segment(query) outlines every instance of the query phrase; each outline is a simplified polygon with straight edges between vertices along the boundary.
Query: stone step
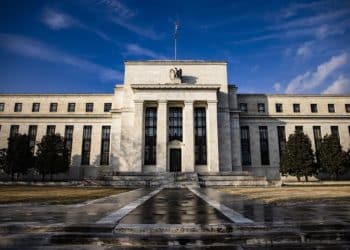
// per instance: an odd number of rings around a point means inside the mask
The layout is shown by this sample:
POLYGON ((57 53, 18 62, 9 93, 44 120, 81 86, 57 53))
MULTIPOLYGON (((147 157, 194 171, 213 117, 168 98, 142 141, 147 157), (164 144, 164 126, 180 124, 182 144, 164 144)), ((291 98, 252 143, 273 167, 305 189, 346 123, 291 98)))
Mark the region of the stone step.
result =
POLYGON ((270 184, 265 180, 214 180, 207 180, 209 181, 204 180, 200 180, 199 183, 202 186, 208 187, 211 186, 267 186, 270 184))
POLYGON ((246 180, 257 181, 266 180, 266 178, 265 177, 261 177, 249 176, 233 176, 227 175, 221 176, 215 175, 217 176, 201 176, 200 175, 199 180, 208 180, 212 181, 221 180, 231 180, 233 181, 238 180, 246 180))

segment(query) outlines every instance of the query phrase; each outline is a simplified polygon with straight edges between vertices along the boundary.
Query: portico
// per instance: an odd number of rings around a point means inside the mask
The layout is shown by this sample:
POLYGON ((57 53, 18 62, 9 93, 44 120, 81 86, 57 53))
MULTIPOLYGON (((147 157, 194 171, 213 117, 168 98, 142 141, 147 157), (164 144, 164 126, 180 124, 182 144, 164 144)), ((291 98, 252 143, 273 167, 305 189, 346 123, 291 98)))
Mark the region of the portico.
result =
POLYGON ((137 165, 141 166, 140 172, 217 172, 219 171, 218 149, 217 112, 217 97, 218 85, 172 85, 168 84, 156 85, 147 84, 143 85, 131 85, 135 95, 134 105, 135 109, 135 129, 134 133, 136 141, 141 143, 135 143, 140 153, 136 156, 139 161, 137 165), (201 113, 205 120, 201 119, 200 129, 196 127, 196 111, 201 113), (151 136, 155 136, 155 142, 153 146, 151 141, 151 136), (155 91, 158 100, 153 100, 155 91), (149 118, 150 111, 155 113, 150 115, 155 118, 149 118), (196 129, 201 134, 196 133, 196 129), (203 140, 198 137, 203 136, 203 140), (155 159, 149 159, 153 157, 154 155, 155 159))

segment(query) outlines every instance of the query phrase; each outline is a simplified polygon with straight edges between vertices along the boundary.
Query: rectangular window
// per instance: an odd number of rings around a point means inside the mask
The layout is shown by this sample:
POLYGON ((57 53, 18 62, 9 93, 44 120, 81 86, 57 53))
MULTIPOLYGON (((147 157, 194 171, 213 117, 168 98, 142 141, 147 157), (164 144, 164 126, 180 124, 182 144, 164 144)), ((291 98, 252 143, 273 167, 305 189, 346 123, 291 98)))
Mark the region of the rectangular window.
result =
POLYGON ((55 134, 55 130, 56 126, 54 125, 48 125, 47 128, 46 135, 54 135, 55 134))
POLYGON ((311 109, 312 114, 313 113, 317 113, 318 112, 317 105, 318 104, 312 104, 310 105, 311 109))
POLYGON ((207 155, 206 128, 206 109, 203 107, 198 107, 194 109, 195 113, 194 121, 195 131, 195 164, 198 165, 202 165, 207 164, 207 155))
POLYGON ((331 126, 331 134, 338 137, 339 139, 339 131, 338 126, 331 126))
POLYGON ((5 107, 5 103, 0 103, 0 112, 3 112, 5 107))
POLYGON ((67 111, 70 112, 75 112, 75 103, 68 103, 67 111))
POLYGON ((293 112, 295 113, 299 113, 300 111, 300 104, 293 104, 293 112))
POLYGON ((104 112, 110 112, 112 105, 112 103, 104 103, 104 112))
POLYGON ((303 131, 303 126, 295 126, 295 132, 300 133, 304 132, 303 131))
POLYGON ((15 103, 14 110, 14 112, 22 112, 22 103, 15 103))
POLYGON ((57 110, 58 104, 56 103, 50 103, 50 112, 57 112, 57 110))
POLYGON ((169 141, 176 140, 182 141, 182 108, 180 107, 172 107, 170 108, 169 109, 168 121, 169 127, 169 141))
POLYGON ((319 126, 313 126, 314 141, 315 145, 315 151, 318 152, 320 148, 322 140, 321 127, 319 126))
POLYGON ((36 141, 37 129, 37 125, 29 125, 28 135, 29 139, 29 146, 31 149, 32 153, 34 153, 35 145, 36 141))
POLYGON ((281 103, 277 103, 275 104, 276 112, 281 113, 279 112, 283 112, 283 105, 281 103))
POLYGON ((102 130, 101 145, 101 156, 100 165, 109 165, 109 158, 110 140, 110 133, 111 127, 109 126, 102 126, 102 130))
POLYGON ((279 151, 280 159, 281 159, 283 151, 284 150, 286 145, 286 141, 285 126, 277 126, 278 139, 279 145, 279 151))
POLYGON ((74 127, 71 125, 67 125, 66 127, 65 125, 65 130, 64 141, 65 147, 68 151, 69 159, 71 158, 72 147, 73 137, 73 133, 74 127))
POLYGON ((145 138, 144 159, 144 164, 147 165, 155 165, 156 163, 156 151, 157 119, 157 108, 155 107, 147 107, 145 111, 145 138))
POLYGON ((350 113, 350 104, 345 104, 345 109, 347 113, 350 113))
POLYGON ((249 127, 247 126, 242 126, 241 129, 241 148, 242 164, 245 165, 251 165, 251 157, 250 144, 250 140, 249 127))
POLYGON ((240 103, 240 111, 243 112, 248 112, 248 108, 247 103, 240 103))
POLYGON ((19 131, 19 125, 11 125, 10 130, 10 138, 12 138, 17 135, 18 135, 19 131))
POLYGON ((83 136, 82 149, 82 153, 81 164, 84 165, 89 165, 90 163, 90 156, 91 144, 91 140, 92 126, 84 126, 83 131, 83 136))
POLYGON ((263 103, 258 103, 258 112, 260 113, 264 113, 265 111, 265 104, 263 103))
POLYGON ((269 151, 268 134, 268 127, 266 126, 259 126, 260 145, 261 160, 261 164, 264 165, 268 165, 270 164, 269 155, 269 151))
POLYGON ((86 112, 93 112, 93 103, 86 103, 86 110, 85 108, 86 112))
POLYGON ((328 104, 328 112, 330 113, 334 113, 335 112, 335 108, 334 104, 328 104))
POLYGON ((40 108, 40 103, 33 103, 32 106, 32 112, 39 112, 40 108))

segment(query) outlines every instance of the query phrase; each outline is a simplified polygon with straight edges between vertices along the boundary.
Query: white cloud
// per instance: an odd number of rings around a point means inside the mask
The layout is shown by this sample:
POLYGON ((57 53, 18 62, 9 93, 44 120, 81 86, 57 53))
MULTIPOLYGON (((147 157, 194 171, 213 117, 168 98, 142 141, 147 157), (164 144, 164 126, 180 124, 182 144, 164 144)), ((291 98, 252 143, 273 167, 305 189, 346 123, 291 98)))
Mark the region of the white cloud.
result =
POLYGON ((144 56, 149 57, 153 59, 166 59, 165 56, 162 55, 153 51, 139 46, 140 45, 133 44, 129 44, 127 45, 126 46, 126 53, 125 51, 124 55, 144 56))
POLYGON ((55 49, 43 43, 33 39, 26 37, 17 35, 0 33, 0 47, 6 50, 19 55, 34 58, 53 63, 58 63, 67 65, 79 68, 85 71, 94 72, 100 76, 101 80, 106 81, 114 81, 122 79, 122 74, 120 72, 91 62, 55 49))
POLYGON ((96 34, 96 35, 104 40, 108 41, 112 41, 112 40, 108 35, 101 31, 93 28, 88 25, 85 24, 79 20, 74 18, 66 13, 56 10, 48 8, 46 8, 43 12, 42 18, 42 22, 50 28, 54 30, 58 30, 70 28, 75 27, 87 30, 96 34))
POLYGON ((120 1, 118 0, 101 0, 97 2, 97 5, 102 5, 106 7, 108 11, 110 11, 114 13, 112 14, 116 14, 120 17, 126 19, 128 19, 136 15, 136 11, 135 11, 131 9, 120 1))
POLYGON ((73 26, 81 26, 80 22, 76 20, 70 16, 62 12, 57 11, 52 9, 46 8, 43 12, 42 18, 42 22, 48 26, 50 28, 54 30, 58 30, 72 27, 73 26))
POLYGON ((119 18, 114 18, 114 16, 111 20, 116 24, 138 35, 154 40, 158 40, 162 38, 163 36, 163 35, 158 33, 151 28, 143 27, 135 25, 123 19, 119 18))
POLYGON ((297 50, 296 54, 298 55, 296 56, 306 57, 310 56, 312 51, 311 47, 311 43, 309 42, 302 44, 297 50))
POLYGON ((278 82, 273 85, 273 89, 277 92, 281 91, 282 87, 281 83, 278 82))
POLYGON ((316 71, 314 72, 307 71, 306 73, 297 76, 291 80, 286 89, 285 93, 295 93, 302 92, 313 89, 321 85, 327 77, 329 77, 334 71, 338 69, 342 66, 347 62, 348 57, 347 53, 343 53, 337 56, 334 56, 328 61, 318 66, 316 71))
POLYGON ((347 78, 342 75, 340 75, 337 79, 322 92, 322 94, 350 94, 350 79, 347 78))

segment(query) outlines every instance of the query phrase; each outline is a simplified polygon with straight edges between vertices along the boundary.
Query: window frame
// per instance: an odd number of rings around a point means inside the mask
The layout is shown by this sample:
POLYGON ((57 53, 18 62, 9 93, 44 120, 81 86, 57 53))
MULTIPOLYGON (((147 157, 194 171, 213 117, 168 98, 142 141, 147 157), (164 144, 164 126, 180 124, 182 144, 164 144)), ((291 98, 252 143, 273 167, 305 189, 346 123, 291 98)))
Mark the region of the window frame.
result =
POLYGON ((300 113, 301 111, 300 104, 298 103, 293 103, 293 112, 296 113, 300 113))
POLYGON ((283 111, 283 104, 281 103, 276 103, 275 106, 276 113, 282 113, 283 111))
POLYGON ((183 111, 182 107, 169 107, 168 110, 168 141, 178 140, 181 141, 183 140, 183 111))
POLYGON ((85 112, 93 112, 94 108, 94 103, 93 102, 89 102, 85 104, 85 112))
POLYGON ((0 112, 4 112, 5 108, 5 103, 4 102, 0 102, 0 112))
POLYGON ((76 103, 72 102, 69 102, 67 106, 67 112, 75 112, 76 103))
POLYGON ((32 103, 32 112, 40 112, 40 103, 36 102, 34 103, 32 103))
POLYGON ((328 104, 328 112, 331 113, 335 113, 335 105, 333 104, 328 104))
POLYGON ((195 107, 194 110, 194 120, 195 146, 195 165, 206 165, 207 163, 207 135, 206 112, 206 108, 204 107, 195 107))
POLYGON ((246 113, 248 112, 248 104, 246 103, 240 103, 240 111, 246 113))
POLYGON ((52 102, 51 104, 50 102, 49 112, 53 112, 53 113, 57 112, 58 108, 58 103, 56 102, 52 102))
POLYGON ((315 103, 311 103, 310 106, 311 113, 318 113, 318 105, 315 103))
POLYGON ((16 102, 14 108, 14 112, 22 112, 23 104, 24 103, 16 102))
POLYGON ((104 112, 110 112, 112 108, 112 103, 104 103, 104 112))
POLYGON ((157 107, 147 107, 145 108, 144 121, 145 121, 144 126, 145 131, 144 132, 145 143, 144 144, 144 165, 156 165, 157 139, 157 122, 158 116, 157 111, 157 107))
POLYGON ((265 113, 266 112, 265 103, 258 103, 257 105, 258 113, 265 113))

